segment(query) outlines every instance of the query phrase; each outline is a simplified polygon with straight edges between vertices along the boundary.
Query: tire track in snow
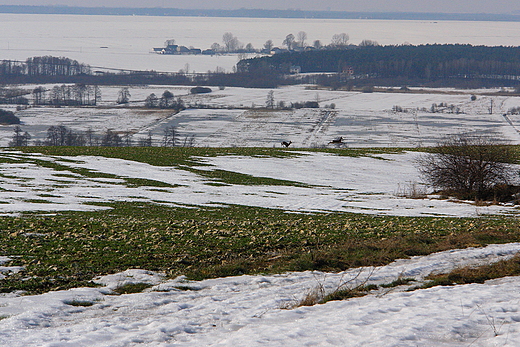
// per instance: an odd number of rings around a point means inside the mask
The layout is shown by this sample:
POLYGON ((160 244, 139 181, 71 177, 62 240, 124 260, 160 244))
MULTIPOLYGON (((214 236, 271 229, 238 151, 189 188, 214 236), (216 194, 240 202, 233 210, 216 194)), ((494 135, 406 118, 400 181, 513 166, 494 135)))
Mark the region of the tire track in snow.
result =
POLYGON ((519 136, 520 138, 520 130, 515 126, 513 122, 510 118, 505 112, 503 115, 503 117, 506 121, 515 131, 519 136))
POLYGON ((320 134, 325 132, 326 130, 335 119, 337 115, 337 111, 321 110, 319 114, 319 118, 317 122, 311 130, 309 135, 302 141, 302 146, 307 147, 314 142, 316 142, 316 139, 320 134))

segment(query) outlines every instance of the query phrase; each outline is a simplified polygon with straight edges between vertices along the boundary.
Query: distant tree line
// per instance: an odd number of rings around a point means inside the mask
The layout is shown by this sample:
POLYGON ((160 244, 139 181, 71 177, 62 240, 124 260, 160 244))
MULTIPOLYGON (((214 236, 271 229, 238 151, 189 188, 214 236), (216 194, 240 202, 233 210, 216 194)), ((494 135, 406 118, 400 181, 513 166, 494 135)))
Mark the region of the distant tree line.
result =
POLYGON ((90 66, 78 62, 78 61, 63 57, 43 56, 29 58, 24 62, 6 60, 0 61, 0 75, 5 76, 13 75, 42 76, 74 76, 91 73, 90 66))
MULTIPOLYGON (((251 72, 238 72, 208 71, 204 73, 189 74, 183 71, 169 73, 153 71, 121 71, 117 72, 95 71, 89 70, 83 73, 74 75, 36 74, 29 74, 27 67, 22 63, 3 59, 0 63, 0 78, 4 84, 48 84, 52 83, 67 84, 98 85, 141 85, 145 84, 168 85, 193 85, 226 86, 261 88, 274 88, 281 85, 295 83, 278 74, 266 74, 261 71, 251 72)), ((16 96, 22 99, 18 100, 17 104, 28 103, 23 100, 23 96, 16 96)), ((0 103, 4 100, 0 94, 0 103)), ((11 95, 9 100, 15 97, 11 95)), ((4 103, 13 103, 7 101, 4 103)))
MULTIPOLYGON (((284 53, 242 60, 237 63, 236 71, 228 73, 219 70, 211 72, 191 74, 186 71, 171 73, 151 71, 129 71, 109 72, 91 71, 89 67, 66 58, 41 57, 31 58, 24 62, 0 61, 0 75, 4 83, 73 83, 87 85, 124 85, 147 84, 227 86, 263 88, 275 88, 283 85, 303 83, 316 83, 328 86, 346 85, 354 83, 412 84, 437 83, 437 86, 452 85, 460 80, 473 81, 478 84, 471 86, 506 85, 518 86, 520 79, 520 47, 495 47, 452 44, 381 46, 374 41, 364 40, 360 45, 348 45, 348 34, 336 34, 327 49, 315 49, 307 50, 305 32, 287 37, 286 47, 291 49, 284 53), (305 75, 291 76, 293 72, 314 73, 314 76, 305 75)), ((266 47, 271 47, 272 42, 266 42, 266 47)), ((318 47, 321 43, 315 42, 318 47)), ((234 41, 230 38, 232 46, 234 41)))
POLYGON ((275 73, 288 74, 293 66, 298 66, 302 73, 332 73, 345 74, 345 80, 349 78, 365 79, 371 78, 403 79, 427 81, 454 78, 482 78, 518 80, 520 76, 520 47, 496 47, 453 44, 440 45, 438 44, 414 46, 410 45, 390 46, 383 46, 367 44, 362 46, 351 46, 347 49, 339 50, 322 50, 295 52, 278 54, 268 57, 259 57, 240 61, 237 66, 239 72, 271 71, 275 73))
POLYGON ((0 104, 7 104, 28 105, 29 101, 26 96, 30 93, 24 89, 16 88, 0 88, 0 104))

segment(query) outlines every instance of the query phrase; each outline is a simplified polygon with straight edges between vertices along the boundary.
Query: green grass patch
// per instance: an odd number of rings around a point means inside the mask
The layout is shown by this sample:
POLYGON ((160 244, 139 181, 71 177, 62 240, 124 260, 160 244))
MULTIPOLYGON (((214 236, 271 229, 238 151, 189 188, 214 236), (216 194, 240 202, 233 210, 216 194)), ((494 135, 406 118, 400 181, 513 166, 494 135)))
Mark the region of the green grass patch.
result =
POLYGON ((129 160, 150 164, 156 166, 199 166, 205 164, 198 158, 224 156, 242 156, 283 158, 305 156, 303 152, 318 153, 327 153, 351 157, 374 156, 382 154, 392 154, 401 153, 410 149, 398 148, 362 148, 358 149, 348 148, 274 148, 248 147, 211 148, 207 147, 176 147, 172 148, 162 147, 90 147, 43 146, 39 147, 22 147, 16 149, 26 153, 39 153, 52 156, 99 156, 129 160))
POLYGON ((188 169, 192 172, 209 179, 220 181, 218 182, 207 183, 210 184, 226 184, 249 185, 263 185, 284 186, 307 187, 312 187, 312 185, 304 184, 299 182, 284 180, 270 178, 264 177, 260 177, 229 171, 217 169, 218 170, 208 170, 188 169))
POLYGON ((240 206, 175 208, 146 203, 95 203, 112 209, 90 212, 63 212, 46 216, 35 213, 27 213, 21 216, 0 217, 0 256, 18 256, 12 266, 24 266, 24 271, 14 274, 0 281, 0 293, 21 290, 33 293, 83 286, 96 286, 90 281, 97 276, 124 271, 132 267, 164 272, 171 276, 186 275, 191 279, 200 279, 234 275, 312 270, 329 271, 341 271, 358 266, 381 266, 398 259, 450 249, 480 246, 492 243, 520 242, 520 225, 514 217, 450 218, 416 217, 388 217, 343 213, 299 214, 270 209, 240 206), (39 234, 29 239, 26 234, 39 234))
MULTIPOLYGON (((200 158, 224 155, 240 155, 256 157, 287 157, 304 155, 295 151, 283 151, 279 149, 251 148, 190 148, 134 147, 25 147, 20 149, 27 153, 40 153, 51 156, 67 156, 92 155, 136 161, 158 166, 173 166, 196 174, 213 181, 207 184, 225 185, 230 184, 253 185, 271 185, 284 186, 311 187, 311 185, 291 181, 248 175, 225 170, 201 170, 200 167, 206 165, 200 158)), ((66 177, 75 175, 90 178, 124 179, 129 187, 151 186, 158 187, 177 187, 174 185, 149 179, 123 177, 78 167, 61 164, 59 162, 76 162, 60 158, 56 161, 48 161, 41 159, 27 157, 27 161, 43 167, 51 168, 57 171, 66 171, 70 173, 60 174, 66 177)))
POLYGON ((45 204, 49 204, 54 202, 48 201, 50 200, 38 199, 23 199, 24 202, 30 203, 45 204))
POLYGON ((141 187, 145 186, 150 187, 164 187, 173 188, 180 187, 180 185, 174 185, 164 182, 153 180, 141 178, 134 178, 124 177, 123 179, 127 182, 127 186, 132 188, 133 187, 141 187))
POLYGON ((42 147, 25 147, 16 149, 28 153, 39 153, 52 156, 99 156, 129 160, 145 163, 156 166, 198 166, 205 165, 197 157, 213 157, 225 155, 255 156, 266 157, 281 157, 302 156, 291 149, 290 151, 270 148, 251 148, 247 147, 241 148, 227 148, 187 147, 176 147, 172 148, 162 147, 50 147, 44 146, 42 147))
POLYGON ((390 283, 379 285, 383 288, 394 288, 403 285, 407 285, 411 282, 413 282, 416 280, 413 278, 399 278, 394 281, 390 283))
POLYGON ((144 290, 152 287, 152 285, 147 283, 131 283, 116 288, 115 290, 114 288, 114 292, 118 294, 127 294, 142 293, 144 290))
MULTIPOLYGON (((514 154, 510 157, 514 158, 516 158, 509 163, 512 164, 520 164, 520 145, 498 145, 500 146, 507 147, 507 148, 512 150, 514 154)), ((405 150, 418 152, 433 153, 437 153, 439 148, 435 147, 423 147, 419 148, 410 148, 405 150)))

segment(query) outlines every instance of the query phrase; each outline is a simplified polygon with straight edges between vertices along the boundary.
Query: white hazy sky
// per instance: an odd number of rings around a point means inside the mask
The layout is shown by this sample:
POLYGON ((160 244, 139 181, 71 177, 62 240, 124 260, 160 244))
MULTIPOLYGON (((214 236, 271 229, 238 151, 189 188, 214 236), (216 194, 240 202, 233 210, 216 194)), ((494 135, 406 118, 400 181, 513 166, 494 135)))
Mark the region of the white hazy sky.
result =
POLYGON ((0 4, 5 5, 53 5, 86 6, 127 7, 161 7, 195 9, 233 9, 244 8, 320 10, 345 11, 406 12, 478 13, 520 13, 520 0, 390 0, 323 0, 319 1, 313 0, 265 0, 261 1, 253 0, 222 0, 218 1, 204 0, 121 0, 91 0, 87 1, 81 0, 0 0, 0 4))

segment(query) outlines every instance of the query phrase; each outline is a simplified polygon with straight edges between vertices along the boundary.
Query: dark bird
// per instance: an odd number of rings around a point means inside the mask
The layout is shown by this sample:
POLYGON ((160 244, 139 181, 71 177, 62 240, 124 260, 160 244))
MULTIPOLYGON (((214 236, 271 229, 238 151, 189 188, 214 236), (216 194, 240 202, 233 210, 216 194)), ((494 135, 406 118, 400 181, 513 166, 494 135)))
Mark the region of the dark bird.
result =
POLYGON ((338 137, 329 142, 329 144, 341 144, 343 140, 343 137, 338 137))
POLYGON ((289 147, 291 145, 292 141, 283 141, 281 142, 282 146, 287 147, 289 147))

